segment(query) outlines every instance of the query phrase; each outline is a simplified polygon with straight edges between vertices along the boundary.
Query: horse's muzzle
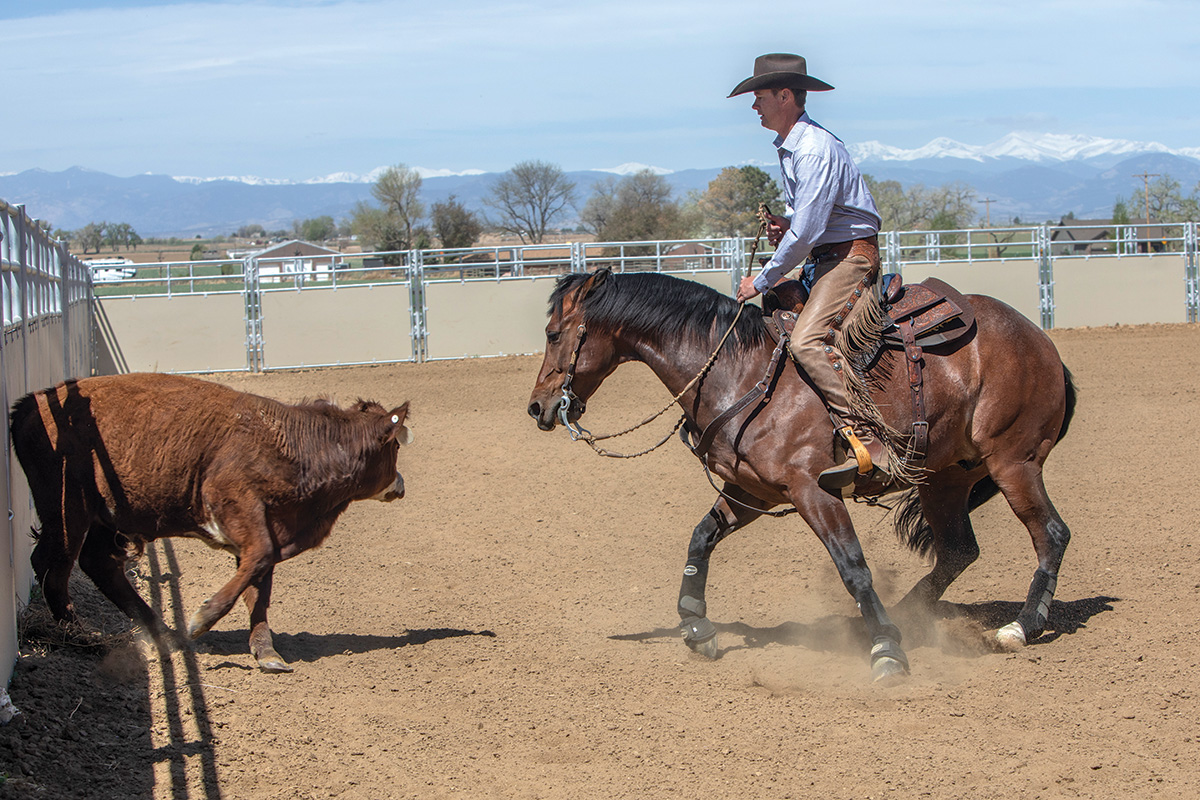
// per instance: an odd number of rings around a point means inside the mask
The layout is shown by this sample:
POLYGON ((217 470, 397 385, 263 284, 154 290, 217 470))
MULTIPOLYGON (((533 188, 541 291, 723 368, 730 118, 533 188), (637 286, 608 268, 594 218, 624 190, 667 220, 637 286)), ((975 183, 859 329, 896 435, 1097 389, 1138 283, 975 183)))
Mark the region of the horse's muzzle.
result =
MULTIPOLYGON (((535 419, 539 428, 544 431, 552 431, 561 419, 563 404, 568 402, 565 397, 560 397, 545 405, 536 401, 532 402, 528 408, 529 415, 535 419)), ((586 404, 577 399, 573 399, 567 409, 567 419, 572 422, 578 421, 586 409, 586 404)))

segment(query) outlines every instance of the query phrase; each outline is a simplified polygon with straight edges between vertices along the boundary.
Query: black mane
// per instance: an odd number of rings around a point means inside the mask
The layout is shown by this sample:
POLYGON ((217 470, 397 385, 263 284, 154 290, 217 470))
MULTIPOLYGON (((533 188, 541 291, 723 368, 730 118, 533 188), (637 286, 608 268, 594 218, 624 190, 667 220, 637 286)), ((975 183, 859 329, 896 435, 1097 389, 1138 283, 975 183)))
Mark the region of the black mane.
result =
MULTIPOLYGON (((584 321, 590 328, 613 330, 622 328, 656 340, 668 340, 682 336, 706 343, 723 334, 733 322, 738 309, 737 301, 707 286, 660 273, 640 272, 609 275, 585 300, 584 321)), ((740 316, 734 334, 727 344, 746 350, 760 346, 766 340, 766 330, 758 307, 749 307, 740 316)), ((571 273, 559 279, 550 299, 550 314, 561 309, 564 298, 590 276, 585 273, 571 273)))

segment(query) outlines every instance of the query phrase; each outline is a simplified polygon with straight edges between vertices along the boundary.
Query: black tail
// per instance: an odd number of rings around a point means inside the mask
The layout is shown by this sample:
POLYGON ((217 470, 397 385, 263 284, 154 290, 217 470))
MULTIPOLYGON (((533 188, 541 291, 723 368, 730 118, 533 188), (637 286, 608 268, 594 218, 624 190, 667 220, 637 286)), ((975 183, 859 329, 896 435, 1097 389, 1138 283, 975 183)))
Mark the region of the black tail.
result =
MULTIPOLYGON (((894 516, 894 529, 901 542, 914 552, 926 557, 933 547, 933 531, 923 515, 917 489, 911 489, 901 497, 894 516)), ((1063 420, 1056 442, 1061 441, 1066 434, 1075 412, 1077 393, 1070 370, 1063 364, 1066 406, 1063 420)), ((968 514, 999 493, 999 488, 990 476, 985 476, 972 487, 968 500, 968 514)))

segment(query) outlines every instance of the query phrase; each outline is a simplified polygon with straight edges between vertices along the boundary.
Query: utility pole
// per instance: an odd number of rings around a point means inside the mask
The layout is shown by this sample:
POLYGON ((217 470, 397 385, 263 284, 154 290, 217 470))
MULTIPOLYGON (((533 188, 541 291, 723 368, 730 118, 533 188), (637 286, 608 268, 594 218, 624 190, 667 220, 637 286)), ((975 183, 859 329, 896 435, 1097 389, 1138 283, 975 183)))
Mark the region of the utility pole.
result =
MULTIPOLYGON (((990 228, 990 204, 996 200, 990 198, 986 198, 980 201, 985 205, 985 212, 986 218, 985 227, 990 228)), ((998 249, 994 247, 988 247, 988 258, 996 258, 998 255, 998 249)), ((995 241, 995 235, 991 234, 993 241, 995 241)))
POLYGON ((1140 175, 1136 174, 1132 177, 1139 177, 1143 178, 1144 184, 1145 212, 1146 224, 1150 225, 1149 201, 1148 186, 1149 178, 1154 177, 1160 177, 1160 174, 1152 174, 1145 172, 1140 175))

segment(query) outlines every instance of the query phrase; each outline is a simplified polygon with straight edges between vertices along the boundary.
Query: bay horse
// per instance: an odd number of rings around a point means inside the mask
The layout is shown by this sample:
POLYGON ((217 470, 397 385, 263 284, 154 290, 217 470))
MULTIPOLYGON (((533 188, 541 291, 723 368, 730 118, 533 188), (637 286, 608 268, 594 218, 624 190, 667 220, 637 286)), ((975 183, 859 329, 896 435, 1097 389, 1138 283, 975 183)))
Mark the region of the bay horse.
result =
MULTIPOLYGON (((1067 430, 1076 403, 1072 378, 1048 336, 1015 309, 989 296, 969 295, 977 327, 969 341, 951 354, 925 357, 924 371, 928 448, 922 479, 907 488, 895 517, 896 532, 910 548, 935 555, 934 567, 906 594, 901 605, 932 605, 980 554, 968 513, 1000 492, 1029 532, 1039 562, 1018 618, 995 633, 997 645, 1017 650, 1043 633, 1070 533, 1047 495, 1042 476, 1045 459, 1067 430)), ((621 363, 644 362, 678 400, 688 430, 701 431, 742 398, 763 376, 773 345, 759 309, 749 305, 741 315, 735 300, 703 285, 656 273, 616 274, 604 269, 562 276, 551 293, 545 355, 527 410, 542 430, 552 431, 560 421, 572 426, 586 410, 586 401, 621 363), (728 330, 728 339, 713 359, 719 341, 728 330), (694 380, 711 359, 711 366, 700 381, 694 380)), ((909 673, 901 638, 872 585, 871 574, 842 496, 820 488, 816 476, 837 462, 834 425, 822 401, 800 371, 785 363, 775 371, 769 401, 744 408, 718 430, 703 455, 707 469, 724 481, 719 498, 692 532, 677 607, 685 643, 708 658, 718 655, 715 627, 707 616, 705 589, 710 557, 719 541, 779 505, 791 505, 825 546, 867 626, 873 681, 891 681, 909 673)), ((913 423, 906 369, 889 369, 896 355, 885 349, 869 372, 870 391, 886 424, 904 431, 913 423)))

